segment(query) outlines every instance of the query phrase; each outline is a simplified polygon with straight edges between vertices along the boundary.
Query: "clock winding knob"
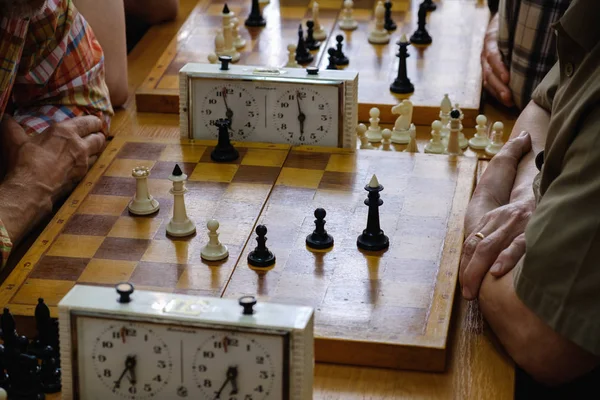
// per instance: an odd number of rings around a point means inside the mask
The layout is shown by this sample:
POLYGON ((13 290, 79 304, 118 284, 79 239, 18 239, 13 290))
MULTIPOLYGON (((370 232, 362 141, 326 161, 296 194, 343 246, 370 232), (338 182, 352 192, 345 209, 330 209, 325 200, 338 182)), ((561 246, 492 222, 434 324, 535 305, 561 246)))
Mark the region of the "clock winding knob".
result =
POLYGON ((229 70, 229 63, 232 62, 232 57, 230 56, 219 56, 219 61, 221 62, 221 66, 220 70, 229 70))
POLYGON ((318 75, 318 71, 319 71, 318 67, 311 66, 306 68, 306 71, 308 75, 318 75))
POLYGON ((131 300, 130 296, 134 291, 134 286, 130 283, 126 282, 122 282, 116 285, 116 290, 120 297, 119 296, 118 302, 121 303, 129 303, 131 300))
POLYGON ((243 296, 238 299, 239 305, 243 307, 243 315, 252 315, 254 312, 253 307, 257 302, 256 298, 253 296, 243 296))

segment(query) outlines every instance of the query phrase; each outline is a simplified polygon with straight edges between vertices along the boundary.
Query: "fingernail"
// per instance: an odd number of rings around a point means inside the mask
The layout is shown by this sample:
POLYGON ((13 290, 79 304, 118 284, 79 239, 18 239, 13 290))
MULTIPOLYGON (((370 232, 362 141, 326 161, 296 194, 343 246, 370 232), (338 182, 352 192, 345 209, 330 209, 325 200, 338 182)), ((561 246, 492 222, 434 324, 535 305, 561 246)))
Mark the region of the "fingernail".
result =
POLYGON ((467 287, 463 287, 462 294, 464 298, 470 299, 471 297, 471 293, 470 291, 467 287))
POLYGON ((496 273, 500 271, 502 267, 502 264, 499 262, 497 262, 491 267, 490 272, 492 273, 496 273))
POLYGON ((521 131, 519 135, 519 137, 526 137, 529 133, 526 131, 521 131))

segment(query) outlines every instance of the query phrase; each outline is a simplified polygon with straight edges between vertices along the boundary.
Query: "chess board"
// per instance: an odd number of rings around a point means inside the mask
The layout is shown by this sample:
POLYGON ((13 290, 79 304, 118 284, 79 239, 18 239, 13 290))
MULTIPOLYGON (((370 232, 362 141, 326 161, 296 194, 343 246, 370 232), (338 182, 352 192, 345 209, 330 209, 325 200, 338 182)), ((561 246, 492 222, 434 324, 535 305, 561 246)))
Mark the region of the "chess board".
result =
MULTIPOLYGON (((337 25, 341 17, 342 0, 328 0, 320 2, 320 21, 328 33, 328 37, 317 51, 313 52, 315 60, 310 64, 325 68, 328 64, 327 47, 335 47, 335 36, 341 32, 345 38, 344 52, 351 61, 347 68, 359 71, 359 121, 368 121, 371 107, 380 107, 382 123, 394 123, 396 116, 391 113, 391 107, 407 97, 414 103, 413 122, 419 125, 428 125, 439 116, 439 107, 444 94, 448 93, 453 103, 458 103, 464 113, 466 126, 473 125, 480 108, 481 80, 480 54, 489 17, 489 11, 485 3, 477 0, 458 0, 437 2, 438 9, 429 14, 427 28, 433 38, 433 44, 425 47, 409 46, 408 74, 416 89, 412 95, 397 95, 390 92, 389 87, 397 75, 398 61, 396 55, 399 46, 395 45, 403 32, 409 37, 416 28, 418 1, 398 0, 393 2, 392 16, 399 28, 391 34, 390 44, 373 46, 366 39, 373 23, 373 11, 369 8, 356 6, 354 16, 360 27, 354 31, 342 31, 337 25)), ((188 62, 207 62, 208 53, 214 52, 214 31, 221 26, 221 13, 224 1, 201 0, 136 92, 137 111, 177 113, 179 101, 178 70, 188 62)), ((262 6, 267 24, 266 28, 245 28, 243 22, 249 13, 250 0, 231 0, 226 3, 241 21, 240 33, 247 41, 246 47, 242 49, 239 64, 282 67, 287 61, 287 44, 296 43, 298 25, 311 18, 311 3, 295 1, 282 5, 276 0, 262 6)))
POLYGON ((316 361, 431 371, 444 371, 449 328, 463 234, 462 222, 475 178, 477 159, 420 154, 346 150, 238 142, 239 159, 230 163, 213 163, 209 155, 216 142, 117 137, 0 287, 0 304, 20 316, 33 316, 38 297, 43 297, 55 317, 57 303, 77 283, 109 286, 128 280, 138 289, 235 298, 249 293, 263 300, 313 306, 315 310, 316 361), (382 185, 381 227, 391 240, 388 251, 370 252, 357 249, 356 238, 366 226, 367 212, 364 187, 376 173, 382 185), (197 233, 191 237, 174 239, 166 235, 165 227, 172 214, 171 182, 167 179, 176 162, 188 176, 185 199, 188 216, 196 222, 197 233), (149 191, 161 204, 157 214, 141 217, 128 214, 127 205, 135 191, 135 179, 130 176, 133 166, 150 166, 149 191), (267 244, 278 260, 271 271, 259 273, 249 267, 246 255, 256 246, 254 230, 258 222, 268 226, 267 244), (313 214, 316 207, 327 209, 326 228, 335 240, 334 248, 322 251, 309 250, 303 240, 314 229, 313 214), (226 260, 215 262, 202 261, 199 250, 208 242, 206 223, 211 217, 220 221, 219 237, 231 253, 226 260))

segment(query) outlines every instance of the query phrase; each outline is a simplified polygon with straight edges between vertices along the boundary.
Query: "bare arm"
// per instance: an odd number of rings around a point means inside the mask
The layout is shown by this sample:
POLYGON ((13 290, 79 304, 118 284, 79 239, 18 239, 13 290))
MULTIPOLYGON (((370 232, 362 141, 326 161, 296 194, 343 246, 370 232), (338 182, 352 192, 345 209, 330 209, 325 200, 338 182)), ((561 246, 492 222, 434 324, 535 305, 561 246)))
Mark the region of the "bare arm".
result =
POLYGON ((141 19, 148 24, 155 24, 175 19, 177 15, 179 6, 179 0, 124 0, 125 10, 126 14, 135 16, 141 19))

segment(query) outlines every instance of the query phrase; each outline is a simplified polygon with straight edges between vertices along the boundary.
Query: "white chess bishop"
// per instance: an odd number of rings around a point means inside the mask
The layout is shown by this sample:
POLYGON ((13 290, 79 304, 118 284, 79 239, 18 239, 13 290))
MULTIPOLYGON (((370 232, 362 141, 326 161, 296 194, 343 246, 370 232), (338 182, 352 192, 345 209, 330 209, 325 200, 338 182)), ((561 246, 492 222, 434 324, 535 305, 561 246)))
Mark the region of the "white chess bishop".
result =
POLYGON ((207 225, 209 240, 208 244, 204 246, 201 250, 201 257, 206 260, 211 261, 217 261, 222 260, 228 257, 229 253, 227 247, 221 243, 218 239, 219 235, 217 231, 219 227, 219 223, 216 219, 212 219, 207 222, 207 225))
POLYGON ((437 154, 441 154, 444 152, 445 148, 442 142, 441 137, 442 122, 436 119, 431 125, 432 131, 431 129, 431 134, 432 138, 430 140, 426 145, 424 151, 426 153, 437 154))
POLYGON ((474 149, 481 150, 485 149, 490 143, 489 138, 487 134, 487 119, 485 115, 480 114, 476 118, 476 132, 473 138, 469 139, 469 146, 474 149))
POLYGON ((490 144, 485 148, 485 153, 490 156, 496 155, 504 145, 503 138, 504 131, 504 126, 502 122, 498 121, 493 124, 492 128, 492 132, 490 144))
POLYGON ((410 128, 412 120, 413 108, 413 103, 409 100, 405 99, 400 103, 393 107, 391 110, 393 114, 399 115, 395 122, 394 127, 392 133, 392 137, 391 142, 398 144, 406 144, 410 142, 410 128))
POLYGON ((448 136, 449 132, 450 113, 452 110, 452 104, 449 98, 448 94, 444 94, 444 98, 441 102, 439 117, 442 124, 441 136, 444 138, 448 136))
POLYGON ((133 198, 128 205, 128 210, 135 215, 149 215, 159 210, 160 206, 158 201, 149 194, 148 185, 148 177, 150 174, 150 168, 143 166, 137 166, 132 171, 132 175, 136 180, 136 192, 133 198))
POLYGON ((368 39, 369 43, 376 44, 385 44, 390 42, 390 36, 387 30, 384 29, 385 21, 385 8, 382 1, 380 0, 377 3, 375 10, 375 25, 373 30, 369 32, 368 39))
POLYGON ((183 173, 177 164, 169 178, 173 183, 173 187, 170 189, 170 193, 174 195, 173 216, 167 225, 166 230, 169 235, 176 237, 183 237, 195 233, 196 229, 195 225, 187 216, 184 198, 184 194, 188 191, 184 184, 187 178, 187 175, 183 173))
MULTIPOLYGON (((223 56, 223 55, 232 57, 232 62, 237 62, 240 58, 240 54, 237 50, 235 46, 234 29, 234 25, 232 21, 233 15, 225 4, 222 14, 222 33, 224 41, 223 40, 224 47, 220 54, 217 50, 216 54, 219 56, 223 56)), ((216 44, 216 38, 215 41, 216 44)))
POLYGON ((366 138, 367 136, 369 142, 374 143, 381 142, 382 138, 382 129, 379 125, 380 117, 379 119, 380 114, 380 110, 375 107, 370 109, 370 118, 369 120, 370 124, 366 133, 366 138))

